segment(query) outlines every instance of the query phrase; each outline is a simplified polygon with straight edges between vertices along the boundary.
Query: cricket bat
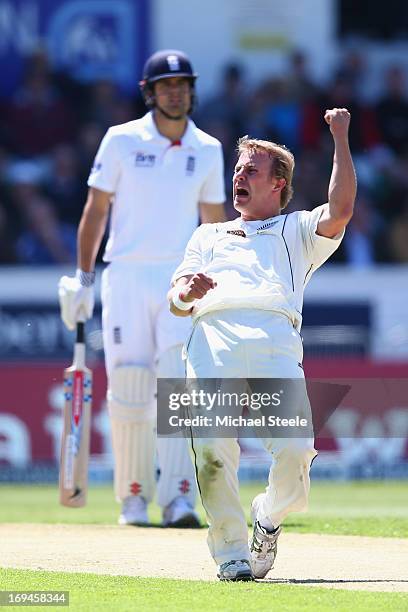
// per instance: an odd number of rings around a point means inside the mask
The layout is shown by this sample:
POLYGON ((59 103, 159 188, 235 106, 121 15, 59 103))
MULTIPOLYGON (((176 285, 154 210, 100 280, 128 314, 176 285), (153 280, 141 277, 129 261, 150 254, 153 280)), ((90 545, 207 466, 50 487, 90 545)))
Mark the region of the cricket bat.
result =
POLYGON ((65 402, 59 480, 60 503, 65 506, 72 507, 82 507, 86 504, 88 483, 88 472, 90 441, 91 410, 92 396, 92 373, 85 365, 85 345, 84 322, 77 322, 73 361, 71 366, 64 370, 64 394, 65 402))

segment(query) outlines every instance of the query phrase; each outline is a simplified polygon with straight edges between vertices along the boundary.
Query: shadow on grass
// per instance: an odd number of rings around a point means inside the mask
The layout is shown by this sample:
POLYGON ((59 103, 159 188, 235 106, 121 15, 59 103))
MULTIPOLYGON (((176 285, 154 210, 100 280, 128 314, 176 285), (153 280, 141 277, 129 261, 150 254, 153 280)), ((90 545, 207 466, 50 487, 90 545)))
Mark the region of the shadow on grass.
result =
POLYGON ((408 580, 400 579, 323 579, 307 579, 285 578, 268 578, 270 579, 256 580, 256 581, 261 583, 282 584, 350 584, 359 583, 363 584, 380 583, 392 583, 403 584, 408 583, 408 580))
POLYGON ((173 530, 177 529, 180 530, 192 530, 196 531, 199 530, 208 529, 208 526, 201 524, 198 526, 193 527, 189 526, 173 526, 171 525, 163 526, 163 524, 158 522, 153 522, 148 524, 138 524, 138 523, 123 525, 119 525, 119 527, 124 528, 130 528, 135 527, 147 529, 154 528, 154 529, 173 530))

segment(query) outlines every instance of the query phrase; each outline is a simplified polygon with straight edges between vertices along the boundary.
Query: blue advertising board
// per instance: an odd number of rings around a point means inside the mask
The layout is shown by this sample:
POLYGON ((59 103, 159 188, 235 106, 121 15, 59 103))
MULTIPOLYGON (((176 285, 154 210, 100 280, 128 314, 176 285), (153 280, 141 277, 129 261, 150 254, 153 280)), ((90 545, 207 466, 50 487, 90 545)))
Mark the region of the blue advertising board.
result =
POLYGON ((149 51, 149 0, 0 0, 0 68, 2 76, 0 83, 0 96, 7 96, 13 93, 20 82, 26 58, 39 47, 44 47, 48 50, 53 67, 59 70, 65 70, 80 80, 86 81, 102 78, 108 78, 114 80, 125 90, 131 93, 136 90, 143 64, 149 51))
MULTIPOLYGON (((0 367, 3 362, 36 361, 55 359, 68 360, 71 356, 74 333, 67 330, 61 320, 58 304, 54 301, 32 304, 28 302, 11 302, 2 304, 0 299, 0 367)), ((347 302, 341 304, 313 302, 305 304, 302 331, 305 358, 332 358, 341 357, 368 358, 370 354, 370 346, 373 332, 370 305, 347 302)), ((100 306, 96 306, 92 321, 87 322, 88 347, 92 360, 103 359, 100 306)))

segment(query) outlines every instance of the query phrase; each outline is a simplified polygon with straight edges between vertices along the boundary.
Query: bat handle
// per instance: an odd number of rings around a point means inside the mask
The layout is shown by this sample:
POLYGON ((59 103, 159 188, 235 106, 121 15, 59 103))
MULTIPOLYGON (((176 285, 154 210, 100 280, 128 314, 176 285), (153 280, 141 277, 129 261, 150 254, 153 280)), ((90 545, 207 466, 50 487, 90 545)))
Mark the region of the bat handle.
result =
POLYGON ((73 365, 82 370, 85 366, 85 316, 83 310, 81 309, 78 314, 78 319, 76 325, 76 336, 74 348, 74 360, 73 365))
POLYGON ((86 320, 85 314, 83 308, 81 308, 78 313, 78 316, 76 326, 76 343, 84 344, 85 340, 84 328, 85 318, 86 320))
POLYGON ((78 321, 76 325, 76 344, 84 344, 85 342, 85 325, 83 321, 78 321))

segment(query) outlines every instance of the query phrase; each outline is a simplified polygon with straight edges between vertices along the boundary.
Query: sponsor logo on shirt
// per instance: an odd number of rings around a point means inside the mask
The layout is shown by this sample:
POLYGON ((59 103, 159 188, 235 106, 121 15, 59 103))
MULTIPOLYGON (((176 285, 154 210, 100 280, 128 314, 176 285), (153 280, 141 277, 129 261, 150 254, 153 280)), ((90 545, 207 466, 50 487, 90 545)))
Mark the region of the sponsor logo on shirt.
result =
POLYGON ((135 161, 135 165, 139 167, 153 167, 155 164, 156 159, 156 155, 152 154, 146 154, 142 152, 137 152, 136 154, 135 161))
POLYGON ((186 174, 191 176, 194 172, 195 168, 195 157, 193 156, 188 156, 187 159, 186 170, 186 174))
POLYGON ((242 230, 227 230, 227 234, 231 234, 243 237, 246 237, 246 235, 244 231, 242 230))

